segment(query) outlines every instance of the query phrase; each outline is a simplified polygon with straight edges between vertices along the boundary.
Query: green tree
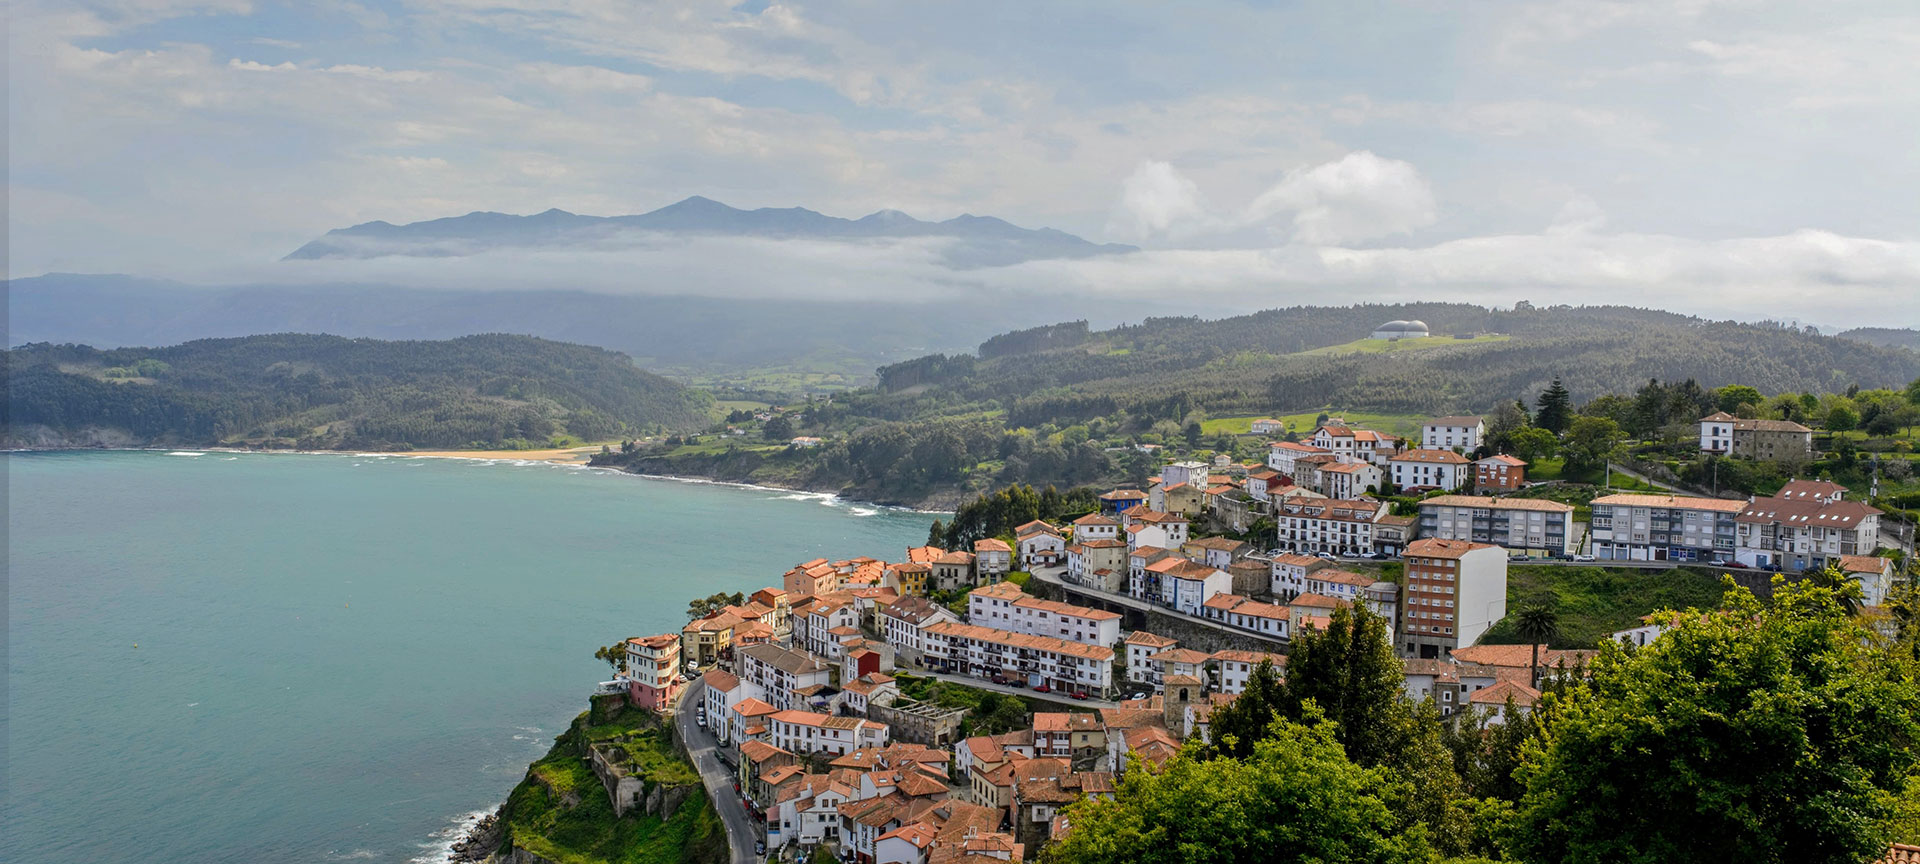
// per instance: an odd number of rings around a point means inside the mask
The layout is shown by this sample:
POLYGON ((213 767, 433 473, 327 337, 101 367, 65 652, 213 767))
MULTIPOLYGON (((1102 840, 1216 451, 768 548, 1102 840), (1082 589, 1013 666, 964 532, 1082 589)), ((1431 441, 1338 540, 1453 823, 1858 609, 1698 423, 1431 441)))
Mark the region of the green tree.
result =
POLYGON ((1527 790, 1517 809, 1509 854, 1529 862, 1617 861, 1631 864, 1675 861, 1862 862, 1881 856, 1894 829, 1898 803, 1920 771, 1920 688, 1906 664, 1889 661, 1825 588, 1776 580, 1773 599, 1765 605, 1731 581, 1719 611, 1681 613, 1656 645, 1630 653, 1612 642, 1602 643, 1587 686, 1571 688, 1552 706, 1541 742, 1529 747, 1521 772, 1527 790))
POLYGON ((1210 718, 1209 733, 1212 754, 1243 758, 1251 755, 1255 743, 1266 734, 1279 707, 1283 686, 1279 673, 1269 660, 1261 660, 1250 674, 1241 694, 1231 702, 1214 710, 1210 718))
POLYGON ((1531 463, 1552 457, 1558 449, 1560 439, 1553 433, 1540 427, 1529 427, 1518 430, 1511 436, 1512 440, 1511 446, 1513 455, 1524 461, 1531 463))
POLYGON ((1537 401, 1538 409, 1534 418, 1534 425, 1557 434, 1566 430, 1572 417, 1571 395, 1561 382, 1559 378, 1555 378, 1547 389, 1541 393, 1537 401))
POLYGON ((1582 467, 1590 467, 1598 465, 1609 459, 1625 440, 1625 436, 1617 423, 1610 419, 1583 416, 1574 419, 1562 447, 1569 464, 1582 467))
POLYGON ((1757 406, 1765 404, 1765 396, 1757 389, 1747 385, 1729 385, 1714 389, 1712 393, 1715 405, 1719 410, 1730 414, 1738 411, 1744 404, 1757 406))
POLYGON ((1829 591, 1849 616, 1859 614, 1863 597, 1862 588, 1859 582, 1849 577, 1836 566, 1830 564, 1826 567, 1808 572, 1806 576, 1809 583, 1829 591))
POLYGON ((1550 602, 1541 601, 1531 603, 1516 612, 1515 629, 1517 634, 1531 645, 1531 686, 1538 687, 1540 681, 1539 648, 1541 644, 1550 642, 1559 635, 1557 610, 1550 602))
POLYGON ((1842 404, 1833 406, 1827 413, 1824 422, 1825 428, 1832 432, 1844 432, 1854 430, 1859 423, 1859 414, 1853 407, 1842 404))
POLYGON ((628 667, 628 659, 625 640, 613 644, 597 648, 594 654, 595 659, 601 660, 607 663, 616 674, 626 671, 628 667))
POLYGON ((1404 736, 1404 670, 1387 636, 1385 620, 1363 607, 1347 606, 1335 609, 1325 630, 1310 632, 1293 640, 1284 684, 1276 701, 1281 717, 1298 722, 1306 720, 1310 701, 1336 726, 1339 740, 1352 760, 1369 768, 1387 763, 1404 736))
POLYGON ((945 526, 941 520, 935 519, 930 525, 928 537, 924 545, 938 548, 944 544, 947 531, 945 526))
POLYGON ((786 442, 795 436, 795 430, 791 420, 786 414, 776 414, 764 423, 762 430, 764 437, 770 441, 786 442))
POLYGON ((1320 720, 1309 727, 1277 720, 1245 759, 1200 759, 1184 751, 1157 773, 1135 764, 1125 772, 1111 801, 1089 798, 1066 808, 1072 832, 1042 852, 1040 860, 1049 864, 1209 864, 1235 862, 1426 862, 1434 855, 1424 830, 1401 831, 1386 800, 1405 793, 1384 769, 1364 769, 1345 758, 1331 724, 1320 720))

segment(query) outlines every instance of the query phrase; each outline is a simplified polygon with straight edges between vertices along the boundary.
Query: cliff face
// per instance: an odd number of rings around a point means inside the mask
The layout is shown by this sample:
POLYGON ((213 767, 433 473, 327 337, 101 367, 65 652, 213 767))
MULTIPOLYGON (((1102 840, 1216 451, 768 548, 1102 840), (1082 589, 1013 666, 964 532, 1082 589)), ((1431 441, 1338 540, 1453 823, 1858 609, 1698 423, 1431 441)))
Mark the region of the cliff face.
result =
POLYGON ((672 725, 648 711, 624 707, 620 696, 595 697, 592 708, 578 717, 545 757, 534 763, 497 814, 497 838, 484 860, 498 864, 626 864, 726 864, 730 857, 723 826, 693 768, 674 746, 672 725))

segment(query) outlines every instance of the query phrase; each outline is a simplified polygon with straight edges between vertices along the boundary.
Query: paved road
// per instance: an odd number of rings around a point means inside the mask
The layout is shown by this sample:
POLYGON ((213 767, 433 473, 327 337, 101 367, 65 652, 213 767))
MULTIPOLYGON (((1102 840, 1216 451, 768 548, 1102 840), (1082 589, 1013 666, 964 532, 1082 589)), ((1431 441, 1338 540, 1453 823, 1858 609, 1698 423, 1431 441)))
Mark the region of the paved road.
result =
POLYGON ((723 820, 732 852, 732 864, 755 864, 762 859, 753 853, 755 842, 761 838, 757 824, 749 817, 733 784, 737 776, 718 760, 718 745, 715 738, 696 723, 697 706, 704 702, 703 683, 696 679, 685 690, 676 711, 675 723, 713 803, 723 820))

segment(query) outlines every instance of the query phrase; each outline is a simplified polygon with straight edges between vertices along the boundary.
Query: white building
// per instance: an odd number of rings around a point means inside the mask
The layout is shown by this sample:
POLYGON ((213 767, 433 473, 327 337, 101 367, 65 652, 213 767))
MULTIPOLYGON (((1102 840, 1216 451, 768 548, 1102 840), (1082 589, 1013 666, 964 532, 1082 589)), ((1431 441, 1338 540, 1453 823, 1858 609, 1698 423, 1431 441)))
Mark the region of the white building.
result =
POLYGON ((1437 489, 1452 491, 1470 483, 1473 478, 1471 462, 1463 456, 1450 450, 1415 449, 1393 456, 1389 461, 1392 481, 1400 490, 1437 489))
POLYGON ((1845 487, 1826 481, 1793 480, 1786 484, 1773 497, 1752 499, 1735 517, 1736 528, 1735 559, 1746 565, 1766 569, 1801 571, 1840 563, 1844 557, 1871 555, 1878 547, 1878 523, 1880 511, 1862 502, 1844 500, 1845 487))
POLYGON ((1146 546, 1170 549, 1177 549, 1187 542, 1190 524, 1184 516, 1137 508, 1125 514, 1126 524, 1124 528, 1129 549, 1146 546))
POLYGON ((1340 457, 1340 461, 1366 461, 1379 466, 1385 466, 1389 458, 1399 450, 1399 439, 1372 430, 1352 428, 1331 421, 1317 430, 1310 442, 1316 447, 1340 457))
POLYGON ((1443 658, 1462 646, 1471 645, 1506 614, 1507 576, 1507 554, 1501 547, 1465 541, 1424 538, 1411 542, 1404 555, 1406 582, 1399 641, 1408 657, 1443 658))
POLYGON ((968 597, 968 623, 1020 633, 1049 636, 1090 645, 1110 646, 1119 641, 1120 614, 1104 610, 1041 599, 1026 594, 1016 584, 1004 583, 974 589, 968 597))
POLYGON ((1073 542, 1083 544, 1090 540, 1121 540, 1121 527, 1118 521, 1101 514, 1088 514, 1073 521, 1073 542))
POLYGON ((1373 552, 1373 525, 1389 512, 1385 502, 1366 500, 1310 499, 1291 498, 1275 504, 1277 542, 1281 548, 1297 552, 1334 554, 1355 556, 1373 552))
POLYGON ((1103 698, 1112 690, 1112 648, 1072 642, 1053 637, 1027 634, 969 624, 941 623, 925 628, 926 660, 929 668, 973 677, 1012 679, 1032 687, 1045 686, 1063 693, 1083 693, 1103 698))
POLYGON ((882 633, 886 641, 898 651, 907 651, 916 657, 925 650, 923 634, 925 628, 938 623, 959 621, 958 616, 945 607, 924 597, 911 596, 899 599, 882 610, 880 616, 882 633))
POLYGON ((1203 606, 1203 617, 1217 621, 1228 626, 1276 639, 1289 639, 1290 612, 1287 606, 1260 602, 1244 596, 1227 593, 1218 593, 1207 599, 1203 606))
POLYGON ((1184 614, 1200 616, 1206 599, 1214 594, 1231 592, 1232 578, 1228 572, 1171 555, 1150 564, 1130 576, 1130 594, 1136 598, 1170 607, 1184 614))
POLYGON ((1237 695, 1245 690, 1246 683, 1261 662, 1271 663, 1276 673, 1284 677, 1287 659, 1285 655, 1243 650, 1221 650, 1213 653, 1208 660, 1219 692, 1237 695))
POLYGON ((1591 502, 1591 551, 1600 560, 1665 561, 1731 561, 1736 551, 1736 516, 1748 506, 1745 501, 1665 495, 1619 494, 1597 498, 1591 502))
POLYGON ((1453 416, 1432 419, 1423 424, 1422 431, 1421 447, 1425 449, 1442 449, 1449 450, 1457 448, 1466 451, 1471 451, 1479 447, 1485 436, 1485 427, 1482 418, 1475 416, 1453 416))
POLYGON ((1479 497, 1460 495, 1441 495, 1421 501, 1419 505, 1419 532, 1421 536, 1495 544, 1514 551, 1560 556, 1575 554, 1579 538, 1573 524, 1574 506, 1541 499, 1479 497))
POLYGON ((1283 601, 1307 592, 1307 578, 1310 573, 1333 565, 1325 559, 1296 553, 1279 553, 1270 558, 1271 578, 1270 594, 1283 601))
POLYGON ((1723 455, 1730 455, 1733 447, 1733 437, 1736 418, 1732 415, 1722 412, 1717 412, 1699 421, 1699 450, 1704 453, 1723 455))
POLYGON ((1285 425, 1283 421, 1271 418, 1255 419, 1250 423, 1250 433, 1260 435, 1276 434, 1285 432, 1285 425))
POLYGON ((702 677, 702 696, 708 728, 723 745, 731 743, 732 725, 727 721, 733 714, 732 708, 745 699, 745 688, 736 676, 718 668, 707 671, 702 677))
POLYGON ((797 754, 820 752, 843 755, 862 748, 886 746, 889 739, 889 728, 886 724, 860 718, 842 717, 796 710, 783 710, 767 716, 770 744, 797 754))
POLYGON ((1310 444, 1284 441, 1270 442, 1267 464, 1272 469, 1290 478, 1296 477, 1296 460, 1302 456, 1327 455, 1331 451, 1310 444))
POLYGON ((1384 475, 1381 469, 1368 462, 1337 462, 1321 466, 1319 473, 1319 490, 1330 498, 1350 500, 1377 493, 1381 487, 1384 475))
POLYGON ((996 538, 984 538, 974 542, 975 568, 978 581, 984 585, 1002 581, 1011 570, 1013 548, 1004 541, 996 538))
POLYGON ((1211 471, 1210 465, 1197 461, 1187 461, 1168 464, 1162 468, 1161 478, 1163 487, 1170 487, 1185 484, 1204 489, 1208 487, 1211 471))
POLYGON ((829 667, 809 654, 770 644, 759 644, 738 648, 739 678, 745 688, 744 697, 761 700, 781 710, 793 709, 800 701, 792 695, 795 690, 818 685, 828 685, 831 681, 831 671, 829 667))
POLYGON ((1165 650, 1177 647, 1177 640, 1144 631, 1134 631, 1125 639, 1127 679, 1133 683, 1153 685, 1157 690, 1161 682, 1161 672, 1158 664, 1149 659, 1165 650))
POLYGON ((1066 542, 1060 531, 1048 523, 1036 520, 1016 528, 1017 550, 1021 569, 1029 572, 1038 568, 1057 566, 1065 561, 1066 542))

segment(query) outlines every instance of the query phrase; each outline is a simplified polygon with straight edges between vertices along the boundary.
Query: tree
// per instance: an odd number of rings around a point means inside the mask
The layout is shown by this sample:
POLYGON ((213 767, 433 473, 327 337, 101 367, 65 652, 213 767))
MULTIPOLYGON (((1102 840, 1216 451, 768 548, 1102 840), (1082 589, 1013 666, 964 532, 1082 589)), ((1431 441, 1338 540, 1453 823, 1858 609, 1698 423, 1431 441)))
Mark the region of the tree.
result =
POLYGON ((1528 427, 1531 421, 1524 404, 1518 401, 1503 402, 1488 419, 1487 430, 1487 443, 1493 452, 1509 452, 1513 446, 1513 439, 1515 434, 1528 427))
POLYGON ((1401 740, 1404 685, 1403 668, 1386 634, 1386 620, 1363 607, 1347 606, 1335 609, 1325 630, 1308 632, 1292 641, 1285 682, 1276 700, 1281 717, 1298 722, 1306 720, 1310 701, 1335 725, 1340 742, 1354 762, 1370 768, 1386 763, 1401 740))
POLYGON ((1528 604, 1516 613, 1515 629, 1518 635, 1531 645, 1531 686, 1538 688, 1540 680, 1539 648, 1542 643, 1548 643, 1559 635, 1557 611, 1550 601, 1539 601, 1528 604))
POLYGON ((935 519, 931 524, 925 546, 941 547, 944 543, 947 531, 945 526, 941 520, 935 519))
POLYGON ((1534 425, 1557 434, 1567 429, 1572 414, 1570 393, 1562 384, 1559 378, 1555 378, 1549 387, 1541 393, 1537 402, 1538 408, 1534 420, 1534 425))
POLYGON ((1807 581, 1811 584, 1830 591, 1835 599, 1848 615, 1859 615, 1863 597, 1861 584, 1844 573, 1836 566, 1831 564, 1818 570, 1809 571, 1806 575, 1807 581))
POLYGON ((1826 429, 1831 432, 1844 432, 1853 430, 1859 424, 1859 413, 1851 407, 1846 405, 1834 405, 1826 415, 1824 423, 1826 429))
POLYGON ((786 414, 776 414, 764 423, 762 431, 765 438, 771 441, 787 441, 794 437, 795 432, 792 422, 786 414))
POLYGON ((736 606, 743 605, 745 601, 744 595, 739 592, 731 593, 719 592, 704 598, 697 598, 689 602, 688 615, 689 619, 696 619, 703 618, 724 607, 731 605, 736 606))
POLYGON ((1135 763, 1122 776, 1111 801, 1089 797, 1065 809, 1072 831, 1042 852, 1041 861, 1053 864, 1208 864, 1236 862, 1427 862, 1434 856, 1424 831, 1401 832, 1386 799, 1406 792, 1384 770, 1363 768, 1346 759, 1330 723, 1317 719, 1311 727, 1277 720, 1245 759, 1200 759, 1188 751, 1176 756, 1157 773, 1135 763))
POLYGON ((1765 404, 1765 396, 1757 389, 1747 385, 1729 385, 1714 389, 1712 393, 1715 405, 1721 411, 1732 414, 1738 411, 1745 405, 1759 406, 1765 404))
POLYGON ((1254 744, 1265 736, 1273 721, 1280 703, 1282 686, 1280 675, 1270 660, 1261 660, 1250 674, 1243 690, 1233 701, 1214 710, 1209 724, 1210 753, 1244 759, 1253 753, 1254 744))
POLYGON ((625 641, 614 643, 614 644, 597 648, 594 654, 595 659, 601 660, 607 663, 616 674, 626 671, 628 667, 628 658, 625 641))
POLYGON ((1574 420, 1563 444, 1563 450, 1570 465, 1589 467, 1600 464, 1610 458, 1625 440, 1625 436, 1616 422, 1610 419, 1583 416, 1574 420))
POLYGON ((1559 438, 1553 433, 1540 427, 1529 427, 1517 431, 1512 436, 1511 447, 1513 455, 1524 461, 1531 463, 1552 457, 1559 448, 1559 438))
POLYGON ((1515 815, 1508 854, 1529 862, 1591 861, 1652 862, 1680 861, 1861 862, 1883 855, 1902 797, 1920 773, 1920 690, 1909 668, 1880 651, 1825 588, 1776 580, 1773 599, 1765 605, 1727 579, 1728 590, 1718 611, 1680 613, 1656 646, 1629 653, 1620 645, 1603 642, 1586 686, 1570 688, 1549 706, 1542 741, 1530 746, 1520 771, 1526 790, 1515 815))

